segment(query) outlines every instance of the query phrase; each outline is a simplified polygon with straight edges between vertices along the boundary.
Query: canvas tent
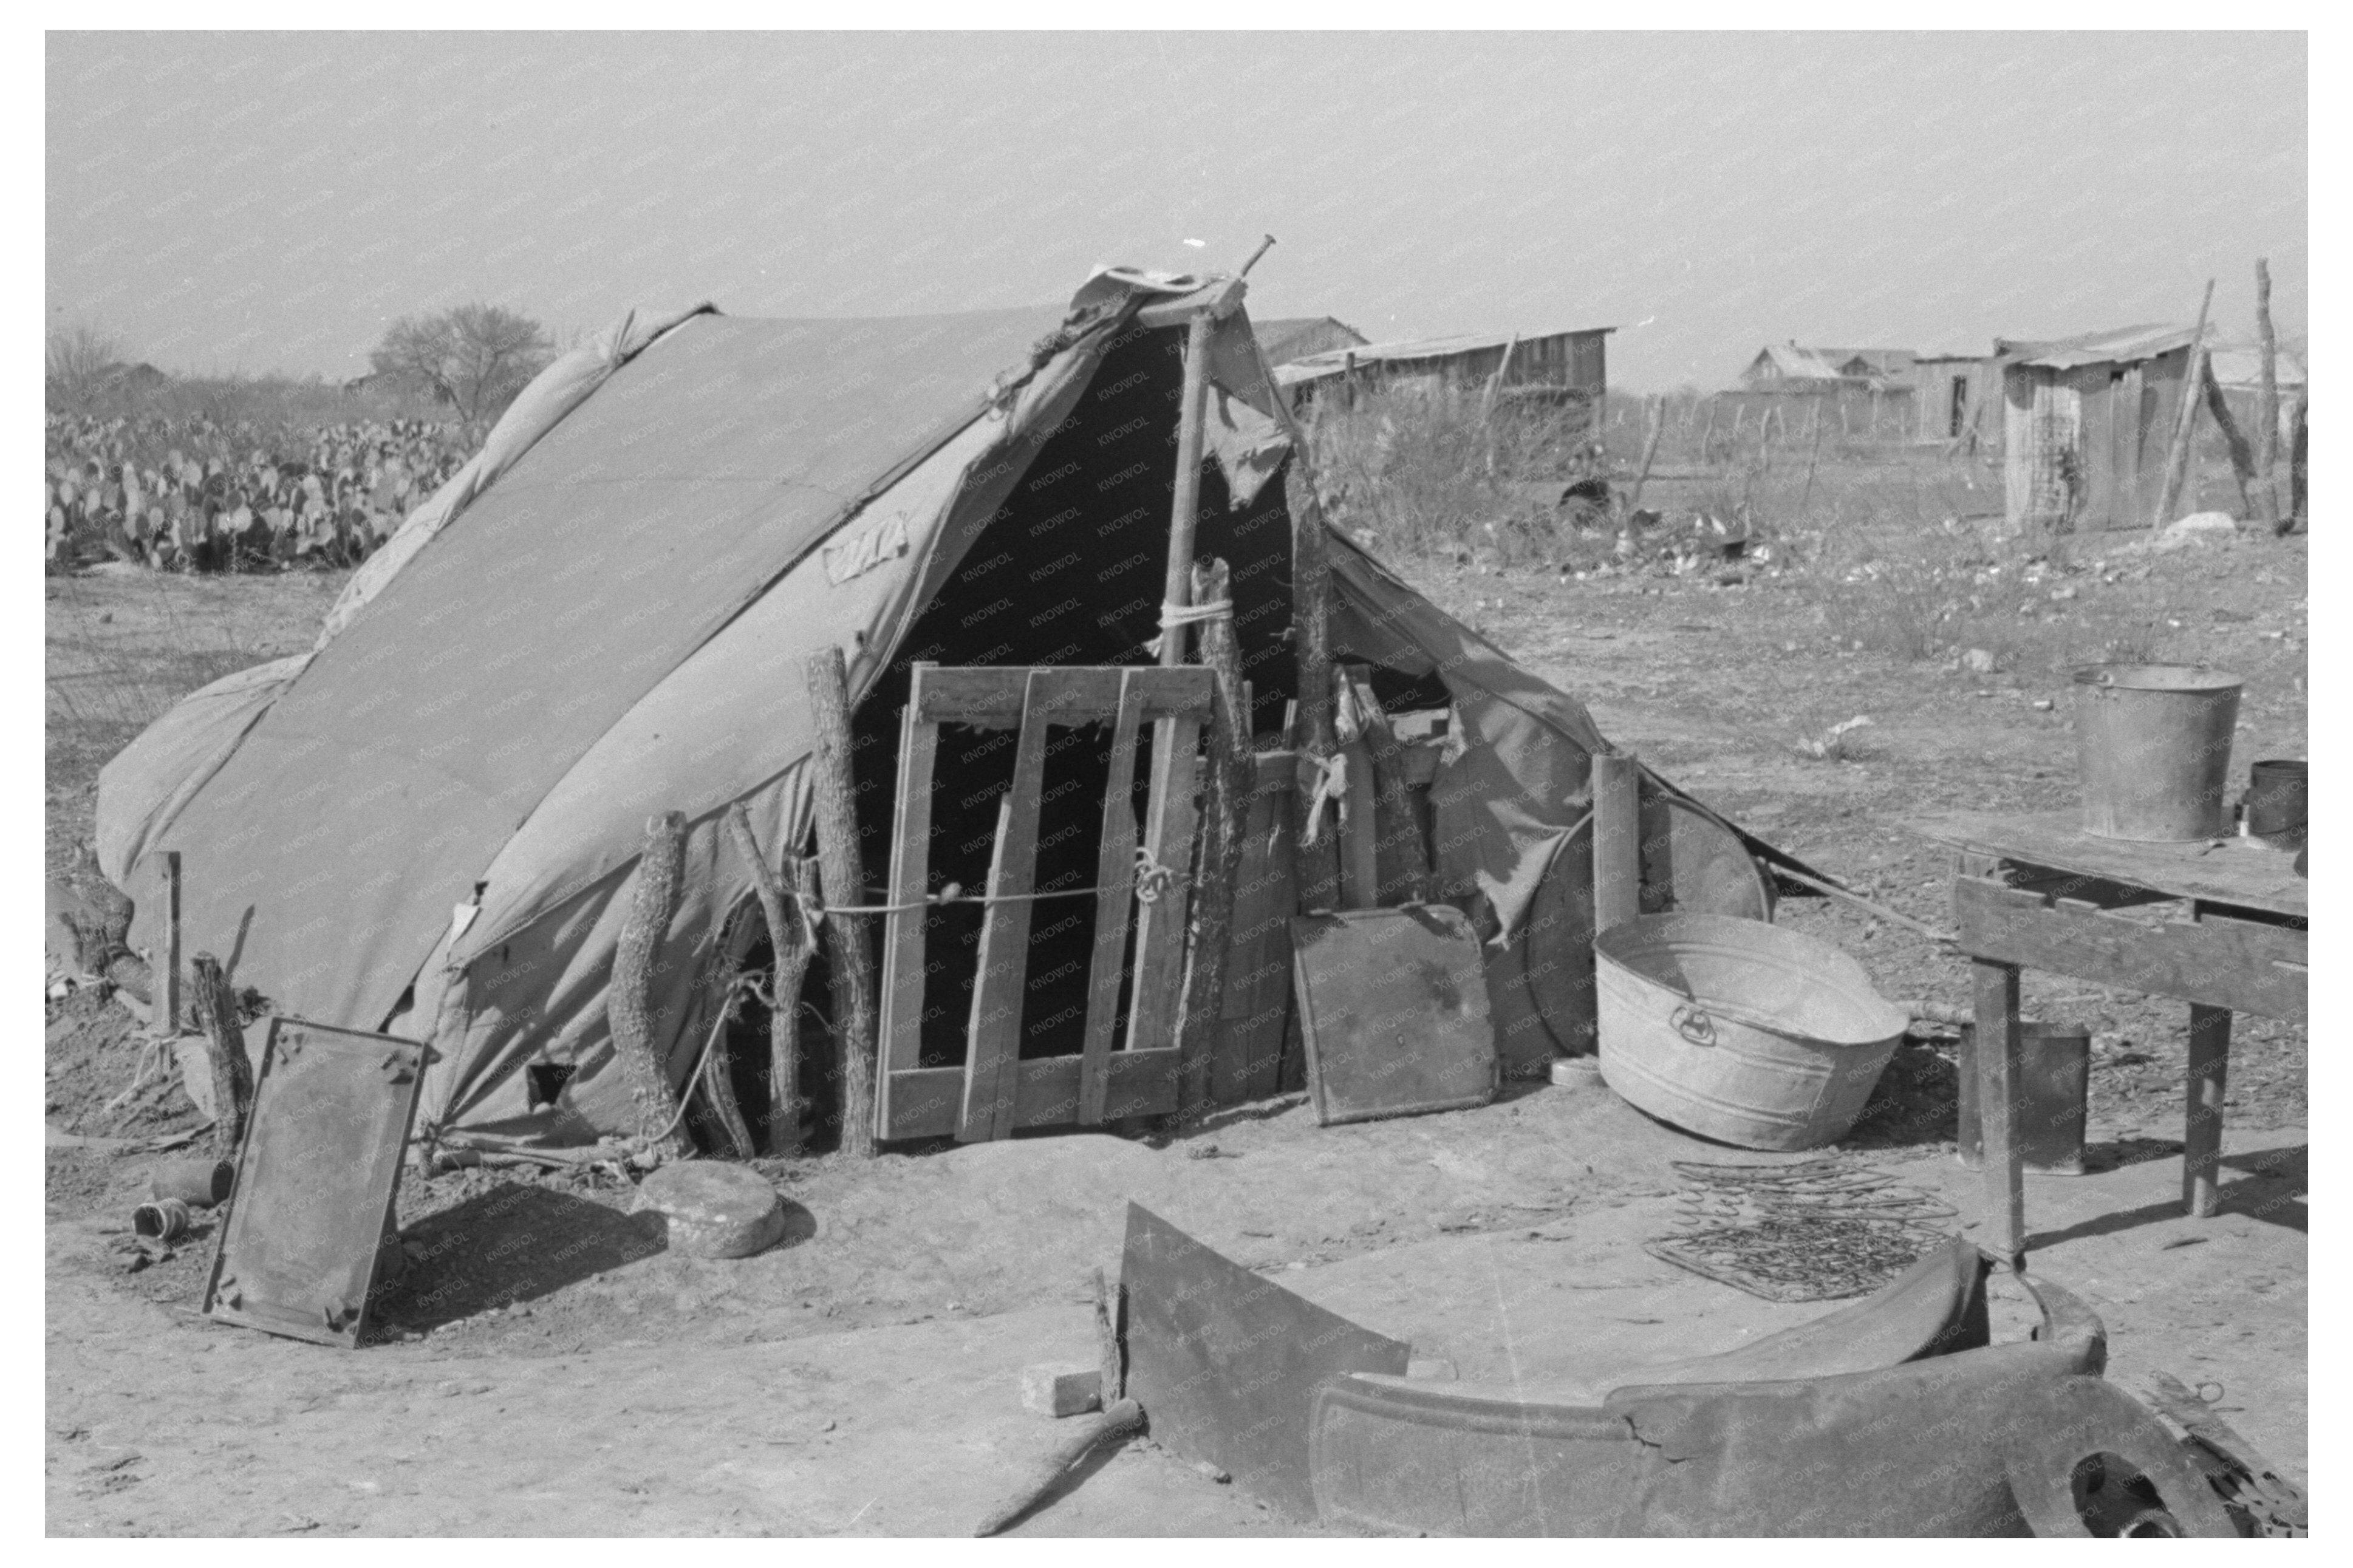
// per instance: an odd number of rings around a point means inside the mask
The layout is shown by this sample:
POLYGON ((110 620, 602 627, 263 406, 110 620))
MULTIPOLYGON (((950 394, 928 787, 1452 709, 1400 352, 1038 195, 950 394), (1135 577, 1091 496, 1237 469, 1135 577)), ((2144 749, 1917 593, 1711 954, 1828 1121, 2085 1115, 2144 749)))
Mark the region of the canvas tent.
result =
MULTIPOLYGON (((543 373, 467 464, 354 575, 310 653, 234 675, 182 701, 101 773, 98 849, 103 871, 139 904, 132 945, 153 942, 153 870, 163 849, 183 854, 185 951, 212 951, 281 1013, 423 1039, 436 1049, 422 1107, 429 1126, 495 1141, 563 1145, 635 1129, 606 1016, 614 955, 649 816, 676 809, 690 820, 683 898, 658 952, 655 1027, 677 1082, 691 1070, 717 944, 753 896, 751 871, 729 848, 723 816, 741 802, 768 850, 810 840, 812 723, 801 668, 814 648, 843 649, 855 715, 858 815, 869 874, 888 862, 900 710, 917 661, 950 666, 1142 665, 1159 621, 1187 314, 1240 297, 1240 285, 1103 270, 1062 309, 872 320, 761 321, 696 310, 628 321, 543 373)), ((1588 758, 1607 746, 1582 708, 1440 612, 1330 531, 1334 658, 1364 662, 1388 709, 1451 707, 1460 738, 1430 791, 1440 891, 1482 906, 1501 1012, 1524 1048, 1544 1036, 1526 939, 1542 889, 1579 874, 1564 850, 1587 805, 1588 758)), ((1198 551, 1230 563, 1234 625, 1261 736, 1278 730, 1293 691, 1289 433, 1245 313, 1231 308, 1212 326, 1198 551)), ((980 882, 1005 761, 1000 731, 943 740, 933 837, 935 879, 980 882)), ((1092 862, 1103 758, 1081 746, 1040 826, 1039 876, 1092 862)), ((1032 992, 1022 1057, 1067 1049, 1047 996, 1032 992)), ((956 1059, 954 1019, 924 1032, 924 1061, 956 1059)), ((952 952, 962 910, 941 910, 934 950, 952 952)), ((1683 797, 1652 777, 1644 805, 1683 797)))

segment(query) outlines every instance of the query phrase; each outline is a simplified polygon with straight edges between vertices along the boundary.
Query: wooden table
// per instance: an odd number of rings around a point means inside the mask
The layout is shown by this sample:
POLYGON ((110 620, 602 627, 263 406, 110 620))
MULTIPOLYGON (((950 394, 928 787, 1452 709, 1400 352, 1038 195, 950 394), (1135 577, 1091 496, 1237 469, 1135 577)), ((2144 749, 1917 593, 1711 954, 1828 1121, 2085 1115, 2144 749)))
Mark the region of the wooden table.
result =
POLYGON ((1970 1069, 1978 1073, 1986 1185, 1985 1248, 2022 1268, 2025 1236, 2020 1145, 2012 1131, 2022 1084, 2019 1005, 2021 970, 2027 967, 2188 1001, 2190 1009, 2183 1193, 2186 1213, 2201 1218, 2215 1213, 2227 1051, 2233 1011, 2302 1023, 2306 1016, 2307 882, 2293 871, 2293 854, 2250 839, 2156 845, 2095 837, 2080 831, 2078 812, 2011 815, 1961 813, 1912 822, 1909 829, 1957 851, 1954 888, 1960 946, 1972 961, 1976 1024, 1970 1069), (2114 910, 2168 902, 2187 903, 2188 921, 2123 918, 2114 910))

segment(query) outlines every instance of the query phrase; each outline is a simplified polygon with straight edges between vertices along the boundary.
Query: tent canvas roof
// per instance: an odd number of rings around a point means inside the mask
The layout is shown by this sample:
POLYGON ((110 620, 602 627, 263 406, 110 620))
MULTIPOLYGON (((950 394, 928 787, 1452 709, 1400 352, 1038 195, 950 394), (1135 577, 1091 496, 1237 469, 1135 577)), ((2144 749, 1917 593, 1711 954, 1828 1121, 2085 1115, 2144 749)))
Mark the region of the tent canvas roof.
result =
MULTIPOLYGON (((811 823, 805 658, 827 646, 846 651, 871 768, 883 784, 908 660, 1011 664, 1139 660, 1156 610, 1172 475, 1165 455, 1175 418, 1171 321, 1147 320, 1177 284, 1101 275, 1064 310, 874 321, 761 321, 702 313, 621 329, 544 372, 470 461, 354 576, 313 652, 234 675, 181 702, 109 764, 100 780, 100 867, 136 898, 152 850, 185 852, 184 931, 290 1015, 415 1035, 444 1053, 427 1091, 427 1118, 482 1135, 571 1142, 631 1124, 629 1092, 612 1058, 606 1007, 613 955, 648 816, 675 808, 690 818, 687 890, 660 947, 657 1029, 675 1068, 713 942, 751 886, 721 826, 730 803, 744 805, 762 846, 804 844, 811 823), (559 1107, 529 1101, 519 1067, 543 1058, 578 1067, 559 1107)), ((1585 758, 1603 742, 1580 705, 1476 637, 1335 534, 1334 653, 1371 661, 1398 696, 1454 704, 1473 742, 1436 795, 1447 875, 1487 889, 1508 930, 1588 795, 1585 758)), ((1281 710, 1290 525, 1276 472, 1289 450, 1243 315, 1213 329, 1201 548, 1233 563, 1236 636, 1265 666, 1257 696, 1281 710)))

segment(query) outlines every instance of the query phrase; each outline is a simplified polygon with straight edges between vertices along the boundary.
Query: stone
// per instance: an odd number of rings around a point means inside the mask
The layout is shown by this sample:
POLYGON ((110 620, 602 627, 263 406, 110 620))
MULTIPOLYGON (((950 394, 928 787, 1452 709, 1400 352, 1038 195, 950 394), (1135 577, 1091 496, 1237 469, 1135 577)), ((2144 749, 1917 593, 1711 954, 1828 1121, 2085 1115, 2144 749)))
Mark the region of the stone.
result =
POLYGON ((689 1161, 664 1164, 647 1176, 638 1188, 635 1210, 659 1212, 667 1218, 669 1248, 691 1256, 713 1258, 737 1258, 757 1254, 781 1239, 786 1225, 780 1197, 765 1179, 743 1166, 714 1162, 689 1161))
POLYGON ((1021 1399, 1024 1409, 1057 1418, 1087 1413, 1101 1408, 1101 1372, 1098 1366, 1076 1362, 1033 1363, 1021 1371, 1021 1399))
POLYGON ((1985 649, 1973 647, 1965 651, 1961 661, 1964 668, 1976 673, 1991 673, 1997 667, 1996 656, 1985 649))
POLYGON ((2228 534, 2237 532, 2238 521, 2226 511, 2203 511, 2186 516, 2168 524, 2166 531, 2178 535, 2196 533, 2228 534))

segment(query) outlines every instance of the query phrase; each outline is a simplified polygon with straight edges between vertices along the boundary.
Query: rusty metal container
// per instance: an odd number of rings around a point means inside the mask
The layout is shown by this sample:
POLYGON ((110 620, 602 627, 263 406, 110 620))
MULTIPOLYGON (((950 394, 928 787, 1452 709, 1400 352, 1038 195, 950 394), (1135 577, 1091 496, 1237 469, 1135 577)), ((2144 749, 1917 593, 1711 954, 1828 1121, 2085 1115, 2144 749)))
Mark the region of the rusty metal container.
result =
POLYGON ((2100 837, 2143 842, 2179 842, 2220 837, 2225 832, 2224 792, 2242 680, 2227 672, 2194 666, 2113 664, 2087 667, 2074 671, 2075 721, 2084 832, 2100 837))
MULTIPOLYGON (((2024 1169, 2050 1174, 2084 1175, 2084 1155, 2087 1110, 2090 1033, 2083 1026, 2021 1019, 2022 1085, 2013 1125, 2024 1169)), ((1984 1159, 1974 1026, 1964 1024, 1959 1055, 1957 1157, 1967 1168, 1980 1168, 1984 1159)))
POLYGON ((2270 759, 2251 763, 2248 790, 2244 801, 2244 821, 2247 836, 2285 847, 2302 847, 2307 820, 2308 763, 2303 760, 2270 759))

